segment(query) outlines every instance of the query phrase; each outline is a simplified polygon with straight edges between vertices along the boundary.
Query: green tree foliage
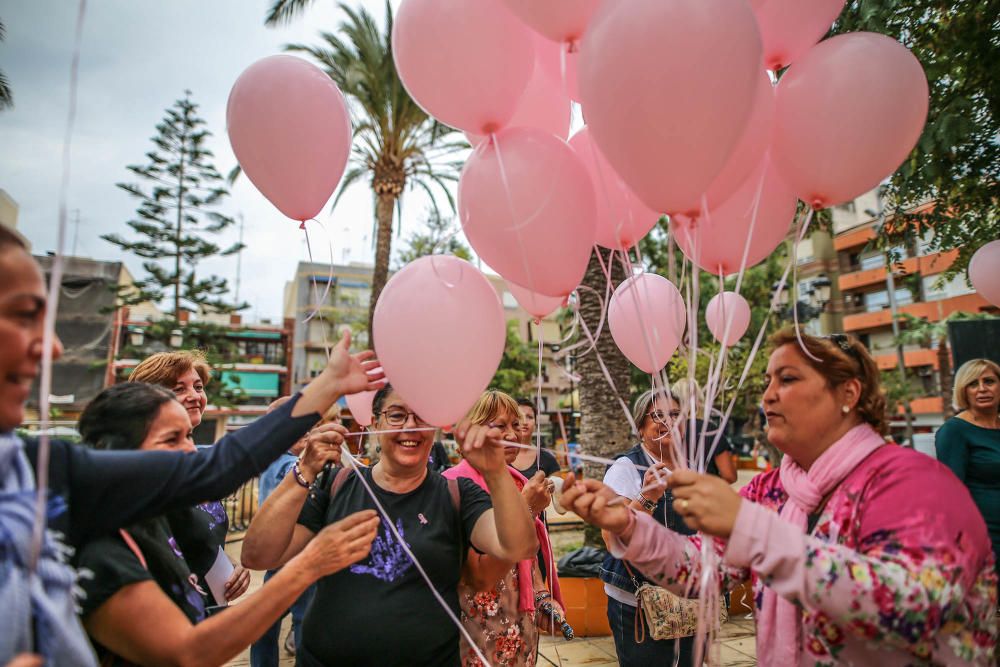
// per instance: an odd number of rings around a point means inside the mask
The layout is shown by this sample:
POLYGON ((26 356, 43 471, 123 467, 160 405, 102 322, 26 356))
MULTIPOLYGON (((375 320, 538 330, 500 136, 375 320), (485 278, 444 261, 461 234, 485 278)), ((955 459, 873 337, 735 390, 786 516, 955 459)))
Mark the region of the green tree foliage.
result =
POLYGON ((1000 55, 1000 0, 850 0, 835 27, 834 33, 867 30, 889 35, 907 46, 923 65, 931 89, 927 125, 914 151, 892 178, 885 193, 894 217, 883 241, 886 247, 919 237, 926 228, 934 229, 933 249, 959 249, 958 261, 950 268, 946 278, 964 270, 973 253, 986 242, 1000 237, 1000 81, 997 71, 1000 55), (907 211, 915 204, 930 200, 938 202, 930 211, 907 211))
POLYGON ((433 254, 450 254, 470 262, 473 258, 471 250, 456 237, 457 230, 452 218, 443 217, 438 210, 432 208, 428 213, 425 223, 427 229, 412 234, 404 241, 408 246, 401 250, 398 256, 398 268, 420 257, 433 254))
POLYGON ((115 234, 102 235, 103 239, 145 260, 143 266, 148 275, 120 293, 124 305, 149 301, 161 302, 168 294, 172 296, 172 313, 174 320, 180 320, 182 311, 203 310, 226 313, 246 308, 246 304, 232 304, 226 300, 228 289, 226 280, 217 276, 197 277, 195 269, 198 262, 209 257, 230 255, 242 249, 242 244, 235 244, 224 250, 204 238, 206 234, 219 234, 235 221, 214 209, 229 194, 223 179, 212 163, 213 154, 204 145, 211 134, 205 127, 205 121, 197 115, 197 105, 190 100, 191 91, 185 91, 185 96, 167 109, 165 118, 156 126, 157 134, 151 139, 156 148, 146 153, 147 165, 128 165, 129 170, 147 184, 121 183, 116 185, 139 201, 136 217, 126 222, 140 240, 130 240, 115 234))
MULTIPOLYGON (((0 69, 0 110, 13 107, 13 95, 8 81, 3 71, 0 69)), ((2 21, 0 21, 0 42, 2 42, 5 37, 5 27, 2 21)))
POLYGON ((518 321, 508 319, 506 331, 506 342, 502 359, 489 388, 499 390, 516 397, 530 389, 530 384, 537 376, 537 353, 522 341, 518 333, 518 321))

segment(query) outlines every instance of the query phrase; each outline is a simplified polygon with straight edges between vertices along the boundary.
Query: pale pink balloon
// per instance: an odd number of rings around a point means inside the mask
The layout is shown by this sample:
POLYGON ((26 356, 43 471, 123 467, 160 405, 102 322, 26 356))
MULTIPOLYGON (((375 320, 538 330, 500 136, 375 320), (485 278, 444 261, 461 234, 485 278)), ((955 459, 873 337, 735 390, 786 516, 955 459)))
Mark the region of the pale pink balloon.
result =
POLYGON ((579 64, 579 49, 577 45, 553 42, 538 35, 536 39, 536 47, 537 61, 545 70, 553 81, 559 82, 563 89, 570 99, 576 102, 580 102, 578 74, 579 64))
POLYGON ((686 321, 685 305, 680 293, 670 281, 658 275, 645 273, 631 277, 620 284, 611 297, 608 309, 608 325, 616 345, 633 364, 645 372, 651 374, 659 371, 664 367, 678 347, 683 335, 686 321))
POLYGON ((603 3, 592 20, 580 49, 580 88, 585 114, 593 139, 619 175, 651 209, 669 213, 697 212, 703 194, 722 170, 740 138, 750 116, 761 69, 761 43, 753 13, 746 2, 730 0, 617 0, 603 3))
POLYGON ((968 273, 970 281, 982 297, 995 306, 1000 307, 1000 240, 994 240, 980 247, 973 256, 969 264, 968 273))
MULTIPOLYGON (((551 78, 545 68, 536 61, 531 79, 521 97, 514 114, 508 123, 507 127, 532 127, 544 130, 562 139, 566 139, 569 135, 571 115, 571 101, 564 91, 561 83, 551 78)), ((488 137, 467 132, 466 137, 474 147, 488 137)))
POLYGON ((464 166, 458 188, 459 213, 466 236, 479 257, 508 281, 547 296, 566 296, 578 286, 585 272, 595 237, 595 196, 586 168, 567 143, 544 131, 531 128, 508 128, 478 146, 464 166))
POLYGON ((535 293, 507 280, 507 287, 518 303, 523 309, 537 319, 544 318, 567 304, 567 297, 553 297, 535 293))
POLYGON ((228 134, 235 155, 243 171, 258 190, 284 215, 294 220, 304 221, 317 216, 331 196, 344 173, 352 142, 351 124, 343 95, 328 75, 307 61, 290 55, 274 55, 259 60, 246 69, 235 82, 229 96, 226 113, 228 134))
POLYGON ((766 157, 744 183, 730 198, 710 211, 706 219, 694 219, 680 215, 671 217, 671 232, 682 252, 698 266, 713 275, 730 275, 739 271, 754 214, 754 203, 759 188, 760 199, 745 267, 756 265, 772 253, 787 235, 796 211, 797 201, 794 193, 766 157))
POLYGON ((726 291, 714 296, 706 306, 705 315, 706 324, 715 339, 728 347, 734 345, 745 333, 749 325, 751 317, 750 306, 742 296, 734 292, 726 291))
POLYGON ((446 255, 430 255, 412 261, 390 279, 381 293, 373 316, 373 332, 377 356, 393 386, 413 411, 430 424, 441 427, 449 426, 462 419, 491 381, 500 363, 506 340, 506 328, 502 306, 490 282, 471 264, 455 257, 446 255))
POLYGON ((858 32, 839 35, 819 43, 784 73, 776 90, 775 126, 772 153, 775 163, 800 199, 818 209, 850 201, 875 187, 904 161, 920 137, 928 111, 928 84, 920 63, 903 45, 888 37, 874 33, 858 32))
POLYGON ((597 220, 596 241, 602 247, 619 250, 626 250, 634 245, 649 232, 661 216, 646 206, 630 189, 609 164, 591 138, 588 128, 584 127, 571 138, 569 144, 577 153, 590 175, 597 203, 596 216, 597 220))
POLYGON ((563 43, 577 42, 583 35, 592 16, 603 0, 503 0, 508 8, 534 30, 552 41, 563 43))
POLYGON ((393 56, 400 77, 407 91, 422 108, 443 123, 475 134, 488 134, 505 126, 513 115, 518 102, 531 76, 534 60, 533 36, 530 30, 497 0, 403 0, 396 13, 392 35, 393 56))
POLYGON ((742 135, 721 173, 713 181, 706 192, 706 198, 709 208, 726 200, 746 179, 759 164, 771 141, 774 112, 774 89, 768 76, 764 71, 758 75, 758 82, 751 115, 742 135))
MULTIPOLYGON (((365 391, 357 393, 343 396, 353 418, 360 426, 367 427, 371 425, 373 418, 373 401, 376 391, 365 391)), ((380 366, 376 371, 384 371, 380 366)))
POLYGON ((776 72, 792 63, 805 53, 827 33, 843 8, 846 0, 769 0, 753 4, 764 48, 764 66, 768 69, 776 72))

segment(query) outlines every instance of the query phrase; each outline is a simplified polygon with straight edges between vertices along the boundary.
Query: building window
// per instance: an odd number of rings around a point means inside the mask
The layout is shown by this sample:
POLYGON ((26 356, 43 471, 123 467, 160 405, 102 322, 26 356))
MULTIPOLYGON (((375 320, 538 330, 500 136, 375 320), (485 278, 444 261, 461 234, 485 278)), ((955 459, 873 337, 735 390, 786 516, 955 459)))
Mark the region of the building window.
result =
MULTIPOLYGON (((889 307, 888 290, 881 291, 865 294, 865 310, 868 312, 874 312, 882 310, 889 307)), ((905 305, 913 303, 913 299, 912 294, 909 289, 903 288, 896 288, 896 297, 897 305, 905 305)))
POLYGON ((859 265, 861 270, 868 270, 883 267, 885 266, 885 256, 882 254, 873 255, 859 258, 859 265))

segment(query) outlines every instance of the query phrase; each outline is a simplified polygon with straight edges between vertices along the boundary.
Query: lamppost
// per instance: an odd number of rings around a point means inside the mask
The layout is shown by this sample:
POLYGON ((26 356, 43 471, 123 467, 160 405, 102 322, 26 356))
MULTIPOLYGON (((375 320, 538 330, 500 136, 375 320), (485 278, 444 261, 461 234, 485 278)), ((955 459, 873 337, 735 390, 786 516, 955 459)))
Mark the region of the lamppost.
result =
MULTIPOLYGON (((781 307, 780 312, 784 318, 791 318, 796 315, 799 322, 806 322, 818 318, 824 312, 827 305, 831 301, 832 287, 832 282, 826 275, 821 274, 811 282, 809 289, 805 293, 807 301, 797 297, 794 305, 790 304, 790 296, 787 284, 778 295, 778 303, 781 307)), ((774 283, 771 290, 772 297, 779 287, 779 283, 774 283)))

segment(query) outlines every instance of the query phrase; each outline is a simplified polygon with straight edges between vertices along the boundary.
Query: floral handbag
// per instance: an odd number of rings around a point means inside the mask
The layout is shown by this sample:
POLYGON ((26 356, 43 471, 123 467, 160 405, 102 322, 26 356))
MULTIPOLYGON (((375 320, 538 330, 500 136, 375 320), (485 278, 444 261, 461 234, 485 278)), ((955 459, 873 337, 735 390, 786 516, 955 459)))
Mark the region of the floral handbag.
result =
MULTIPOLYGON (((699 600, 679 597, 666 589, 647 582, 639 583, 627 562, 622 561, 636 589, 637 606, 634 626, 636 643, 642 643, 645 639, 646 625, 653 640, 669 640, 693 635, 697 632, 699 600)), ((720 607, 718 625, 728 620, 728 613, 724 601, 720 600, 720 607)))

